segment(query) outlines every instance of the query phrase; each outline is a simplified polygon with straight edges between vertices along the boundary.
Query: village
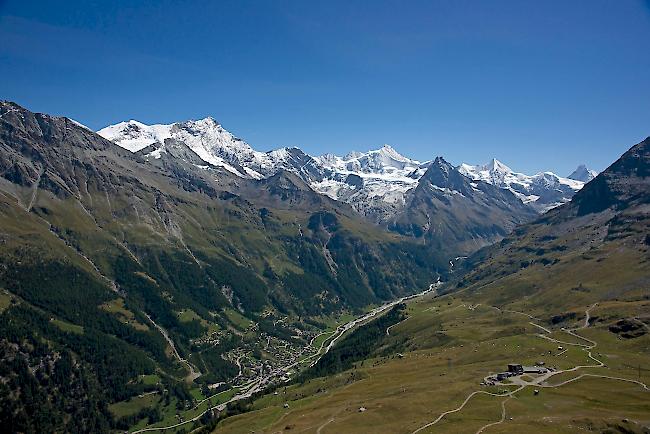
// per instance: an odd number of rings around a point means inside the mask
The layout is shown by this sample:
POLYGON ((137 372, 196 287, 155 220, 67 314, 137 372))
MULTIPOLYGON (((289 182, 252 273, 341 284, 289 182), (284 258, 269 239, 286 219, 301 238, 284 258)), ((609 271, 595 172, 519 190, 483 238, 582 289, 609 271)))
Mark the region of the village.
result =
POLYGON ((231 381, 231 385, 237 387, 245 386, 266 375, 274 374, 278 382, 287 382, 293 370, 292 366, 297 366, 300 360, 317 353, 317 349, 309 345, 305 345, 302 339, 310 340, 315 334, 314 332, 302 331, 303 335, 290 340, 281 339, 258 330, 254 341, 247 345, 232 350, 222 356, 238 366, 239 372, 231 381))

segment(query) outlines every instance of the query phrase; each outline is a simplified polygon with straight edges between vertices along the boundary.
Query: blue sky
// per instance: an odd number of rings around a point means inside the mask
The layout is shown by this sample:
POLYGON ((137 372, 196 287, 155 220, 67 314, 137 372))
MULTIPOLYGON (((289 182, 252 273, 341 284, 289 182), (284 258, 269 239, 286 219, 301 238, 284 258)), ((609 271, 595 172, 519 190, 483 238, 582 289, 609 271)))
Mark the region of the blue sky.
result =
POLYGON ((313 154, 371 149, 388 142, 405 155, 424 160, 443 154, 450 162, 484 162, 495 156, 519 171, 552 170, 566 175, 580 162, 601 170, 632 145, 650 135, 650 1, 526 1, 302 1, 44 1, 0 0, 0 98, 13 100, 33 110, 69 116, 95 129, 126 119, 137 119, 146 123, 165 123, 211 115, 260 151, 282 146, 299 146, 313 154))

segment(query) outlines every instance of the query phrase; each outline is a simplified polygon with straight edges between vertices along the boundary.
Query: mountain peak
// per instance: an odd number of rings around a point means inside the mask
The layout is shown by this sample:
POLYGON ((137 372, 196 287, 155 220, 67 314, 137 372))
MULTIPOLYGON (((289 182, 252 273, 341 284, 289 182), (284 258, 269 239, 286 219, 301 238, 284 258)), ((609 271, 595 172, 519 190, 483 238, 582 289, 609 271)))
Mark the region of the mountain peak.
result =
POLYGON ((446 172, 449 172, 449 170, 453 169, 453 166, 448 162, 441 156, 436 156, 436 157, 430 167, 434 167, 434 166, 446 172))
POLYGON ((378 150, 374 152, 384 155, 394 160, 401 162, 408 162, 413 161, 404 156, 397 151, 390 145, 385 144, 378 150))
POLYGON ((463 163, 457 168, 460 173, 473 180, 480 180, 511 191, 525 203, 531 206, 540 212, 544 212, 567 201, 584 185, 582 181, 560 177, 551 172, 542 172, 535 175, 527 175, 523 173, 515 172, 499 160, 493 158, 490 162, 484 165, 471 165, 463 163))
POLYGON ((207 117, 200 119, 187 121, 186 123, 197 125, 202 125, 208 127, 219 127, 222 125, 211 116, 207 116, 207 117))
POLYGON ((439 188, 449 188, 457 190, 466 190, 464 184, 468 183, 469 179, 466 178, 441 156, 437 156, 435 159, 425 172, 421 179, 429 182, 430 184, 439 188))
POLYGON ((580 164, 567 178, 583 182, 589 182, 598 175, 598 172, 587 168, 586 164, 580 164))
POLYGON ((210 122, 218 124, 218 123, 212 116, 208 116, 202 119, 201 120, 206 122, 210 122))
POLYGON ((486 166, 485 164, 485 168, 491 172, 506 173, 512 173, 512 170, 506 165, 500 161, 495 158, 493 158, 486 166))
POLYGON ((353 151, 342 157, 330 154, 325 154, 318 158, 319 162, 329 170, 351 172, 361 172, 374 175, 403 173, 404 178, 409 173, 421 166, 420 162, 409 158, 402 155, 390 145, 386 144, 379 148, 365 152, 353 151))
POLYGON ((444 158, 443 156, 436 156, 435 160, 434 158, 434 163, 441 164, 449 164, 444 158))

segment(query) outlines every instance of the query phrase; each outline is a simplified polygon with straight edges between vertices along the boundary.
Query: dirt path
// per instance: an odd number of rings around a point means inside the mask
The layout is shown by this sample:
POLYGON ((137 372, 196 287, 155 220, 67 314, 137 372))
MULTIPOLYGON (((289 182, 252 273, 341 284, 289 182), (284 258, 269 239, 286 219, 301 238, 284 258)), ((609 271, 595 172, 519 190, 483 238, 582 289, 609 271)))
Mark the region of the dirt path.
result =
POLYGON ((475 391, 469 394, 460 406, 452 410, 449 410, 439 415, 437 419, 415 430, 410 434, 415 434, 432 426, 436 424, 442 420, 446 415, 454 413, 461 411, 470 400, 475 396, 481 394, 498 397, 512 397, 516 393, 526 387, 522 385, 516 389, 507 393, 499 394, 483 391, 475 391))
POLYGON ((181 363, 187 366, 189 374, 186 378, 190 382, 202 375, 189 361, 181 357, 177 350, 173 341, 169 336, 166 330, 153 321, 153 320, 147 313, 143 313, 147 318, 161 334, 169 344, 172 350, 174 357, 181 363))
POLYGON ((552 331, 538 324, 534 323, 532 321, 528 323, 542 330, 547 333, 552 333, 552 331))
POLYGON ((641 386, 646 390, 650 391, 650 387, 644 383, 636 380, 629 379, 604 375, 590 374, 581 374, 581 375, 554 385, 545 385, 547 386, 540 385, 540 387, 547 388, 553 388, 562 386, 576 381, 582 378, 588 377, 608 379, 627 382, 633 383, 637 384, 641 386))
MULTIPOLYGON (((587 352, 588 357, 596 363, 592 365, 579 365, 569 369, 553 371, 538 377, 531 381, 526 381, 516 377, 511 377, 511 383, 499 383, 503 386, 514 385, 520 386, 515 390, 504 394, 496 394, 483 391, 475 391, 469 394, 465 400, 459 407, 442 413, 433 421, 415 430, 410 434, 415 434, 436 424, 447 415, 461 411, 470 400, 475 396, 479 394, 485 394, 491 396, 506 396, 509 398, 501 402, 502 410, 502 415, 500 420, 486 425, 479 429, 476 434, 480 434, 489 427, 500 424, 504 422, 506 413, 505 406, 506 402, 513 397, 518 392, 529 386, 548 388, 560 387, 586 377, 601 378, 622 381, 638 384, 646 390, 650 390, 648 385, 639 381, 612 376, 592 374, 582 374, 577 377, 564 381, 555 385, 542 385, 543 382, 556 375, 567 372, 574 372, 580 369, 591 368, 596 368, 605 366, 603 362, 597 359, 592 355, 592 351, 598 344, 594 341, 578 334, 575 332, 589 327, 590 315, 590 311, 598 305, 595 303, 585 310, 585 319, 583 324, 579 327, 572 329, 566 329, 562 328, 561 330, 571 335, 588 343, 589 344, 569 343, 558 340, 542 334, 536 335, 553 342, 582 347, 583 351, 587 352)), ((492 307, 500 311, 520 314, 532 319, 536 318, 523 312, 506 310, 493 306, 492 307)), ((529 323, 543 330, 548 333, 552 333, 550 330, 538 324, 529 323)))
POLYGON ((322 431, 326 426, 335 421, 335 420, 336 419, 332 418, 330 419, 318 427, 316 431, 316 434, 321 434, 322 431))
POLYGON ((485 425, 479 429, 476 433, 476 434, 480 434, 486 429, 492 426, 494 426, 500 424, 504 422, 506 417, 506 410, 505 405, 511 398, 512 400, 512 395, 501 402, 501 406, 502 410, 501 418, 499 421, 490 423, 485 425))
POLYGON ((411 317, 407 317, 405 318, 399 322, 389 326, 386 329, 386 335, 389 336, 390 336, 390 329, 404 322, 410 318, 411 317))

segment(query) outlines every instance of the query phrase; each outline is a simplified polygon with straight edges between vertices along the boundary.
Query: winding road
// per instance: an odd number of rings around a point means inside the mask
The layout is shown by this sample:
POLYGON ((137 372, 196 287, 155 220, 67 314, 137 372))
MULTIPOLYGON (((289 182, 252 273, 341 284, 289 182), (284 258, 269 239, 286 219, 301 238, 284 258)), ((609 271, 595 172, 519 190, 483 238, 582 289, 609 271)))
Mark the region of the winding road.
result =
MULTIPOLYGON (((429 293, 435 293, 437 289, 442 283, 439 278, 436 283, 431 284, 427 290, 413 295, 402 297, 398 299, 380 306, 365 314, 349 322, 338 327, 335 332, 334 337, 329 342, 324 353, 319 356, 321 357, 326 354, 345 333, 361 323, 365 322, 382 313, 402 302, 425 295, 429 293)), ((310 366, 310 367, 314 365, 318 362, 317 358, 310 366)))
POLYGON ((410 318, 410 317, 407 316, 407 317, 397 323, 391 325, 386 328, 386 335, 389 336, 390 336, 390 329, 404 322, 410 318))
POLYGON ((412 432, 412 434, 415 434, 428 428, 436 424, 442 420, 446 415, 454 413, 461 411, 470 400, 475 396, 481 394, 498 397, 502 397, 511 396, 516 393, 523 389, 526 386, 522 386, 512 391, 507 392, 501 394, 483 391, 475 391, 469 394, 460 406, 452 410, 449 410, 441 414, 433 421, 424 425, 412 432))

